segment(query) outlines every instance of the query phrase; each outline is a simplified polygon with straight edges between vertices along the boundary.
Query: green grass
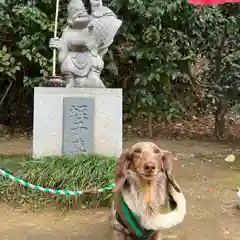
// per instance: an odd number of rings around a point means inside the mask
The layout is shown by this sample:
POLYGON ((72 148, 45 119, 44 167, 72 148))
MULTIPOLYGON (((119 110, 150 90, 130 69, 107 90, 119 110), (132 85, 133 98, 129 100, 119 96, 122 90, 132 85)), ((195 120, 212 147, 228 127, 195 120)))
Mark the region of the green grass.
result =
MULTIPOLYGON (((45 187, 68 190, 85 190, 93 188, 101 188, 114 183, 114 175, 116 158, 110 157, 94 155, 80 155, 82 156, 64 157, 49 157, 41 159, 33 159, 30 157, 12 157, 0 156, 0 168, 7 171, 13 175, 33 184, 45 187)), ((59 196, 38 192, 24 188, 24 187, 4 177, 0 176, 0 199, 5 202, 18 205, 29 208, 36 209, 47 204, 53 204, 65 209, 74 208, 87 208, 108 205, 111 197, 111 192, 101 193, 95 196, 78 196, 80 197, 59 196)))

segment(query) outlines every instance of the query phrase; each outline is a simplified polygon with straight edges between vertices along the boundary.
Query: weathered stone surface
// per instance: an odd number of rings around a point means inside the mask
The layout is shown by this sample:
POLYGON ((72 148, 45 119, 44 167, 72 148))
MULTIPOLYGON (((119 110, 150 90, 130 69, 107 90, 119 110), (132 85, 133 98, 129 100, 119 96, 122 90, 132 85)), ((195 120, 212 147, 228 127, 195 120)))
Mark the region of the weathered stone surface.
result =
POLYGON ((63 99, 63 133, 62 154, 64 155, 84 153, 92 153, 94 149, 93 148, 93 137, 94 131, 93 133, 94 113, 94 98, 82 98, 78 97, 78 98, 67 97, 63 99))
MULTIPOLYGON (((92 124, 92 145, 89 144, 86 151, 94 152, 94 153, 119 156, 122 150, 122 89, 92 88, 52 88, 36 87, 34 90, 34 118, 33 141, 33 156, 38 157, 43 156, 56 155, 61 156, 63 153, 70 154, 70 148, 65 145, 64 149, 64 135, 70 126, 64 124, 64 115, 67 114, 63 108, 69 108, 65 104, 68 98, 79 99, 79 105, 88 99, 92 99, 88 101, 89 110, 88 117, 91 118, 92 124), (94 106, 92 111, 90 105, 94 106), (93 105, 90 101, 94 101, 93 105)), ((86 139, 90 140, 90 133, 84 132, 86 139)), ((89 122, 88 128, 91 129, 91 122, 89 122)))

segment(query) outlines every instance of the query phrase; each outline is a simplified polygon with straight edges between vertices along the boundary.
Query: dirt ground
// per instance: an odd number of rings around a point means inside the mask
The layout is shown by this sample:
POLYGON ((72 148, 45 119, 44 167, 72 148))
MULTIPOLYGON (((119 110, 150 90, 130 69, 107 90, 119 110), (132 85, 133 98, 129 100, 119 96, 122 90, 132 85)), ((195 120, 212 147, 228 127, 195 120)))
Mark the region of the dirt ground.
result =
MULTIPOLYGON (((203 240, 207 239, 216 240, 240 240, 240 211, 236 207, 236 189, 240 182, 240 177, 238 165, 240 166, 239 157, 235 162, 233 167, 224 162, 224 158, 230 153, 235 153, 240 154, 240 146, 237 147, 233 145, 224 143, 201 142, 186 140, 157 140, 161 147, 173 151, 178 159, 174 161, 174 172, 184 192, 187 199, 188 211, 187 217, 181 225, 164 232, 165 239, 196 240, 203 240)), ((18 209, 12 209, 10 206, 0 205, 0 212, 2 223, 0 226, 0 238, 4 240, 73 240, 78 239, 85 240, 110 239, 108 219, 109 213, 108 209, 100 209, 88 211, 74 211, 64 214, 62 214, 53 209, 49 209, 34 213, 30 212, 26 213, 18 209)), ((18 155, 31 153, 31 141, 27 140, 16 140, 12 141, 0 141, 0 154, 18 155)), ((131 140, 125 144, 128 145, 136 140, 131 140)))

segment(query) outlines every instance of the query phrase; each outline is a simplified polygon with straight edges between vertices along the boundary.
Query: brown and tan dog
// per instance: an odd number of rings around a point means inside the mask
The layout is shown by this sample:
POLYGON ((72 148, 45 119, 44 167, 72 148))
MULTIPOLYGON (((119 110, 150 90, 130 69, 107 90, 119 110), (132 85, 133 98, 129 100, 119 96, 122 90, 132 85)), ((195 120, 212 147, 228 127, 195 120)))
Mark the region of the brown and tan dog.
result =
POLYGON ((132 146, 131 150, 125 150, 121 155, 117 163, 116 176, 115 200, 113 206, 112 224, 113 228, 113 240, 140 239, 145 240, 160 240, 161 236, 160 231, 174 226, 182 222, 186 213, 186 201, 179 187, 172 176, 172 154, 159 148, 158 146, 151 142, 140 142, 132 146), (170 210, 165 214, 161 211, 164 209, 170 210))

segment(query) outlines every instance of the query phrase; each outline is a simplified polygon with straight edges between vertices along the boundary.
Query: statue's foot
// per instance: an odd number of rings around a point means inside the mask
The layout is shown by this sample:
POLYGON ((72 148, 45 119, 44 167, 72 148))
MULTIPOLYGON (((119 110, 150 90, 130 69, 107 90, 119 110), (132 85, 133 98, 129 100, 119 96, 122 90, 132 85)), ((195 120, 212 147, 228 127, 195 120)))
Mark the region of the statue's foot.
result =
POLYGON ((103 80, 98 79, 100 80, 96 81, 97 88, 106 88, 102 81, 103 80))
POLYGON ((65 75, 65 81, 67 82, 66 87, 67 88, 75 88, 76 86, 76 80, 74 76, 69 75, 65 75))
POLYGON ((102 79, 94 78, 89 79, 87 78, 80 78, 82 79, 77 79, 77 87, 80 88, 106 88, 102 81, 100 80, 102 79))
POLYGON ((74 88, 76 86, 72 84, 68 84, 67 83, 66 88, 74 88))

